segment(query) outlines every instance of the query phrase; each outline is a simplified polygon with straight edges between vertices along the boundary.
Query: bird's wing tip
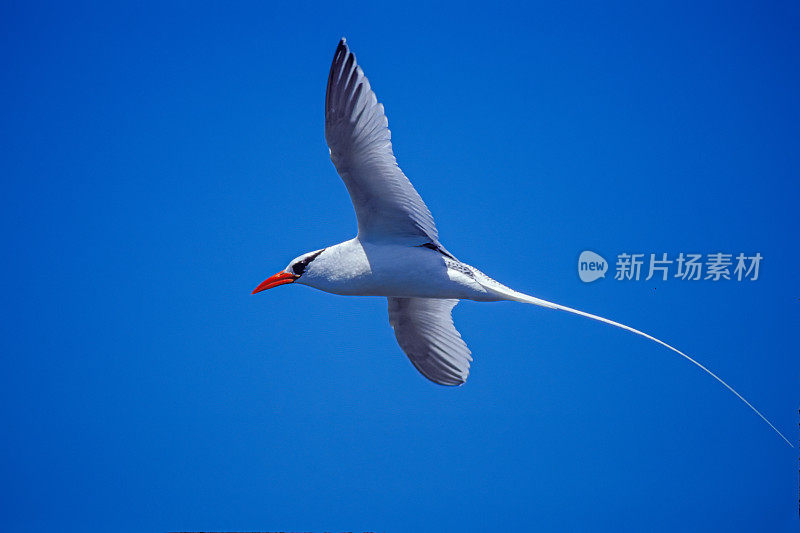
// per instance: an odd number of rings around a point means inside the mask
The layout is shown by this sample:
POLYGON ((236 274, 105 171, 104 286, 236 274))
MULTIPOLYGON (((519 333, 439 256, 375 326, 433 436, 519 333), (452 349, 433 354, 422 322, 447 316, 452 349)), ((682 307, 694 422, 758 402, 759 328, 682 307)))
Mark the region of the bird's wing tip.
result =
POLYGON ((425 376, 428 380, 438 385, 442 386, 455 388, 462 387, 466 382, 466 378, 461 378, 444 380, 436 379, 425 376))
POLYGON ((337 55, 341 54, 341 57, 345 57, 351 53, 345 37, 343 36, 340 40, 338 44, 336 53, 337 55))

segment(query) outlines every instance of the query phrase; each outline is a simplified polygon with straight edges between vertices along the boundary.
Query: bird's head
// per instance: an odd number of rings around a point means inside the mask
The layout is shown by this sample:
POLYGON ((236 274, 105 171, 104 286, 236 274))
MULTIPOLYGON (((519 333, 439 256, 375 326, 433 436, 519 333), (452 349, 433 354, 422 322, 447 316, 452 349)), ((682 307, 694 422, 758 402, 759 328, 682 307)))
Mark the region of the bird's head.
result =
POLYGON ((315 251, 306 253, 292 260, 286 268, 267 279, 259 285, 252 293, 253 294, 281 285, 293 283, 300 279, 306 271, 310 263, 322 253, 325 249, 315 251))

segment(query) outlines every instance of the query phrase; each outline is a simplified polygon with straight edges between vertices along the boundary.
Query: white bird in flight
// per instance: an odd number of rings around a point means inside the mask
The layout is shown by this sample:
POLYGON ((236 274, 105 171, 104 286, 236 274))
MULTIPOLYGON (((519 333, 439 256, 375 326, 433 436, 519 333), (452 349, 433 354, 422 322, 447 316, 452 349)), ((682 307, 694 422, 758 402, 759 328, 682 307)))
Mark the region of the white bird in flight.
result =
POLYGON ((357 216, 358 234, 353 239, 299 256, 284 269, 258 285, 252 294, 284 284, 298 283, 338 295, 387 297, 389 320, 400 346, 417 369, 429 380, 442 385, 461 385, 466 381, 470 368, 471 352, 454 325, 450 312, 461 299, 485 302, 509 300, 565 311, 615 326, 649 339, 675 352, 713 377, 748 406, 791 446, 790 442, 769 420, 727 383, 691 357, 662 341, 627 325, 518 292, 494 280, 474 267, 460 261, 442 245, 431 213, 413 186, 398 166, 393 152, 386 114, 343 37, 335 52, 328 79, 325 103, 325 133, 331 159, 349 192, 357 216))

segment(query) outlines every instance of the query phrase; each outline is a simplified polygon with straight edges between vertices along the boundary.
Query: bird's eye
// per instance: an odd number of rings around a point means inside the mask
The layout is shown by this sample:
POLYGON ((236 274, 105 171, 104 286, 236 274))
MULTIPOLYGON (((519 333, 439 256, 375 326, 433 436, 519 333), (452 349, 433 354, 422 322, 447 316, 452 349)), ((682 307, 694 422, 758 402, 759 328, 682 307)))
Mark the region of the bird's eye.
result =
POLYGON ((324 251, 324 248, 308 256, 302 260, 292 265, 292 269, 295 275, 300 276, 304 273, 306 268, 308 264, 312 261, 324 251))

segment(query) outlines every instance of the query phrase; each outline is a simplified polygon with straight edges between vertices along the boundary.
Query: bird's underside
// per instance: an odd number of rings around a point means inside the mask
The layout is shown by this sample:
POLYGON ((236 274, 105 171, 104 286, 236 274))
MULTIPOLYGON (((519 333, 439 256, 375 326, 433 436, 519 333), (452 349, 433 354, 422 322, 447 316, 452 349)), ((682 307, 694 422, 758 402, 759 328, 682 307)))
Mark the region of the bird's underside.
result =
POLYGON ((624 329, 655 342, 678 354, 707 373, 738 397, 790 445, 789 441, 749 402, 720 378, 688 355, 658 339, 624 324, 515 291, 495 281, 473 267, 461 262, 442 246, 432 215, 418 193, 397 165, 393 152, 387 118, 368 81, 343 38, 336 49, 328 79, 325 102, 325 135, 332 161, 346 186, 354 206, 358 225, 357 238, 302 255, 257 287, 254 293, 280 285, 297 282, 334 294, 387 296, 389 321, 394 330, 398 344, 418 370, 431 381, 444 385, 461 385, 467 379, 472 359, 471 352, 454 325, 451 312, 460 299, 483 301, 511 300, 564 311, 624 329))

